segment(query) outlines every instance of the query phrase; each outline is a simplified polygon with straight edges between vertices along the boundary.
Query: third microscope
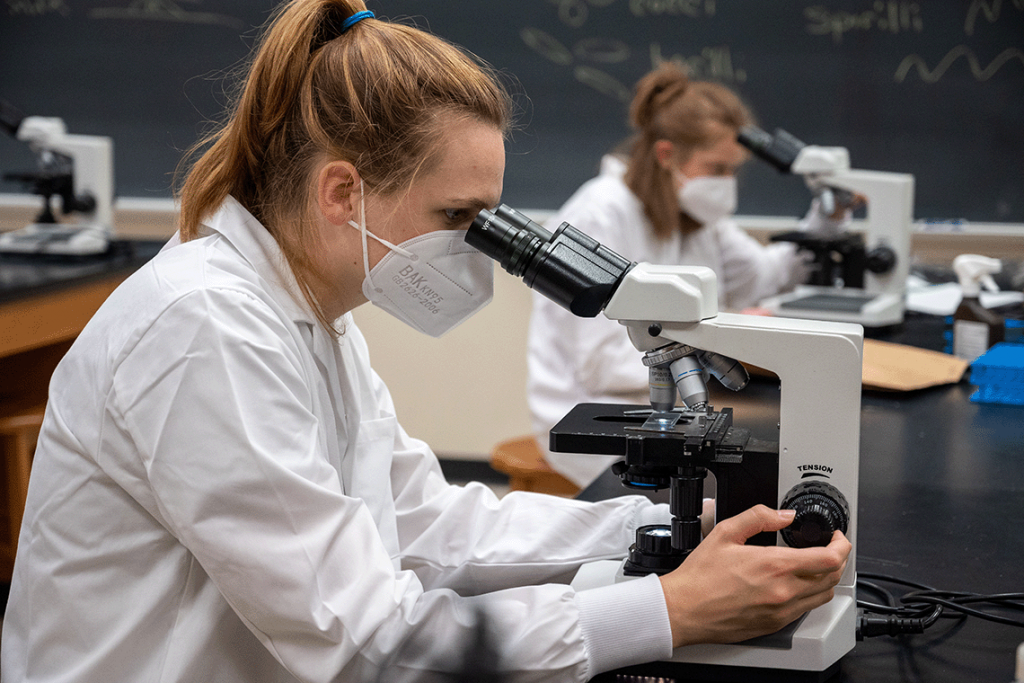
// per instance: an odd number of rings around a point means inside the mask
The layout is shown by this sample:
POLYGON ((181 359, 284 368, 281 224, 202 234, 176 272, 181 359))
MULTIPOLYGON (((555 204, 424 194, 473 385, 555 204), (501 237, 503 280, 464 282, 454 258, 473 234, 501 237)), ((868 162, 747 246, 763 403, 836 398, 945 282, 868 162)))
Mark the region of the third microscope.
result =
POLYGON ((4 173, 4 180, 19 182, 42 199, 42 209, 32 223, 23 228, 0 234, 0 253, 35 255, 85 256, 106 253, 112 236, 114 187, 113 170, 113 145, 110 137, 68 134, 63 119, 52 117, 24 116, 9 104, 0 100, 0 129, 28 145, 35 155, 37 162, 37 170, 4 173), (74 217, 67 220, 58 220, 51 203, 54 197, 60 198, 61 215, 74 217))
POLYGON ((906 282, 910 266, 910 245, 913 214, 914 176, 907 174, 851 169, 848 151, 844 148, 808 145, 780 128, 773 135, 751 125, 740 130, 738 141, 781 172, 801 175, 819 201, 820 210, 827 215, 851 203, 855 196, 865 197, 867 214, 861 231, 842 231, 835 234, 807 231, 796 231, 774 236, 772 240, 793 242, 800 249, 813 255, 813 270, 808 284, 799 287, 793 292, 765 300, 761 305, 775 314, 790 317, 853 322, 870 328, 899 324, 904 318, 906 282))

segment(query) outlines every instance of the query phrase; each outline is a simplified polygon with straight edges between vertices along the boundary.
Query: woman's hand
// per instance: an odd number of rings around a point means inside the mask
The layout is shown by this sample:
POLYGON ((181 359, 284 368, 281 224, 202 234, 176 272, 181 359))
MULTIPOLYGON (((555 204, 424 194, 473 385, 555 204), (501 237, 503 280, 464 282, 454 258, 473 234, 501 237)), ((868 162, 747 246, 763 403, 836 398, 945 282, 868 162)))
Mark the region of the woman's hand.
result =
POLYGON ((789 510, 778 511, 759 505, 734 517, 721 521, 676 570, 660 578, 665 593, 675 647, 691 644, 736 642, 777 631, 808 611, 831 601, 853 546, 840 531, 836 531, 828 546, 799 549, 785 547, 745 545, 747 539, 761 532, 775 532, 789 525, 795 513, 789 510))

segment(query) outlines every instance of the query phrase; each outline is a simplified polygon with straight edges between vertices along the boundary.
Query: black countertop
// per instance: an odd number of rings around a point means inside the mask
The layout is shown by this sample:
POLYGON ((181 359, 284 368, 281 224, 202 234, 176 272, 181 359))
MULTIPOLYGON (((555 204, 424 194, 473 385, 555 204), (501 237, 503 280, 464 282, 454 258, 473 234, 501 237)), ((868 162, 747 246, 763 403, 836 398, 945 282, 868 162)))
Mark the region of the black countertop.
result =
POLYGON ((164 240, 119 240, 111 243, 109 250, 103 255, 77 257, 36 255, 0 254, 0 304, 55 291, 120 274, 127 275, 136 270, 154 256, 164 244, 164 240))

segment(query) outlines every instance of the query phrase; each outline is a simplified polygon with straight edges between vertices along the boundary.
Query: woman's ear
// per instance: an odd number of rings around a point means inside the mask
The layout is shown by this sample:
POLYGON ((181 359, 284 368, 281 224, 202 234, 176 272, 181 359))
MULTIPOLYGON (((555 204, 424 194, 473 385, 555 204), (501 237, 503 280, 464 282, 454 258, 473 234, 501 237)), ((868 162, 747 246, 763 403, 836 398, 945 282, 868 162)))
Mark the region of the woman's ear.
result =
POLYGON ((655 142, 653 148, 656 161, 663 170, 671 170, 673 165, 673 157, 675 150, 672 142, 665 139, 660 139, 655 142))
POLYGON ((322 167, 317 178, 317 203, 326 220, 333 225, 345 225, 350 220, 360 219, 361 179, 353 164, 345 161, 333 161, 322 167))

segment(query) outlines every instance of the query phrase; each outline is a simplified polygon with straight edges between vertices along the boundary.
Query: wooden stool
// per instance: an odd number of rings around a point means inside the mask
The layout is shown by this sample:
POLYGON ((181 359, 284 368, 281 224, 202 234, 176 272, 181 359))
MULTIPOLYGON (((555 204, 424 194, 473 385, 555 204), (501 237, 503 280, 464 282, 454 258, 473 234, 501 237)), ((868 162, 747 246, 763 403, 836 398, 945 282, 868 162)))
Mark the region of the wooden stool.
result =
POLYGON ((490 454, 490 463, 492 467, 508 476, 511 490, 531 491, 569 497, 574 496, 581 490, 576 485, 552 469, 545 459, 534 437, 531 435, 507 440, 496 445, 490 454))
POLYGON ((25 506, 31 463, 44 413, 43 406, 4 414, 0 418, 0 455, 3 459, 3 466, 0 470, 3 486, 0 490, 4 496, 3 505, 0 509, 0 580, 9 581, 12 575, 15 555, 25 506))

